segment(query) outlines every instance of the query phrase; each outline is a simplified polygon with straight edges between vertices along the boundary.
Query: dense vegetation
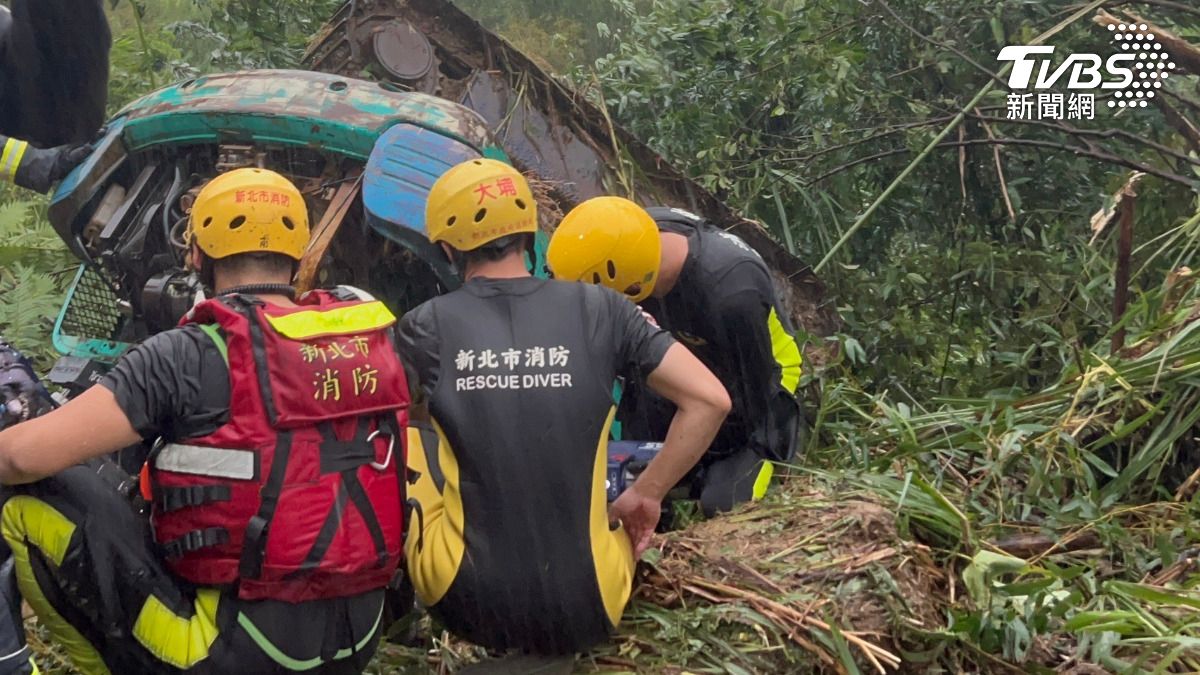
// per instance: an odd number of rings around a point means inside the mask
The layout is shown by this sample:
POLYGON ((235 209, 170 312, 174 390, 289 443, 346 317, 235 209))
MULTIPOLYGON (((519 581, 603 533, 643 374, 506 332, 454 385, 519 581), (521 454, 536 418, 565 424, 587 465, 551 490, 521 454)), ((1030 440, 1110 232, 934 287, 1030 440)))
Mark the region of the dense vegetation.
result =
MULTIPOLYGON (((1060 52, 1110 52, 1110 35, 1093 23, 1096 8, 1136 14, 1200 45, 1200 10, 1183 1, 1124 2, 892 0, 614 0, 584 3, 561 0, 464 0, 463 6, 610 108, 614 118, 733 205, 761 221, 798 256, 819 268, 846 325, 829 340, 833 362, 810 372, 813 433, 800 480, 818 490, 876 501, 899 514, 897 536, 923 543, 946 576, 937 586, 936 625, 901 629, 907 661, 975 671, 1096 663, 1107 669, 1179 672, 1200 669, 1200 597, 1195 588, 1197 425, 1200 420, 1200 335, 1192 264, 1200 231, 1200 141, 1170 111, 1200 124, 1196 71, 1169 80, 1160 106, 1114 113, 1100 94, 1094 120, 1019 122, 1006 119, 1006 88, 999 83, 970 107, 977 93, 999 78, 998 50, 1052 31, 1060 52), (1102 210, 1112 208, 1135 170, 1148 174, 1137 183, 1129 283, 1115 283, 1119 229, 1102 210), (866 221, 858 220, 907 168, 912 169, 866 221), (1114 298, 1129 294, 1123 322, 1113 320, 1114 298), (1041 546, 1006 545, 1016 533, 1041 546), (1113 333, 1125 328, 1124 348, 1113 348, 1113 333)), ((114 8, 113 108, 157 85, 201 71, 295 63, 306 38, 338 3, 328 0, 214 2, 124 0, 114 8)), ((668 614, 640 604, 632 615, 639 634, 617 656, 732 672, 783 667, 792 641, 763 607, 739 617, 703 608, 668 614)), ((44 222, 43 202, 6 190, 0 200, 0 334, 46 359, 45 337, 71 263, 44 222)), ((869 667, 836 630, 806 626, 817 646, 836 656, 834 671, 869 667)), ((770 507, 778 514, 815 506, 789 491, 770 507)))

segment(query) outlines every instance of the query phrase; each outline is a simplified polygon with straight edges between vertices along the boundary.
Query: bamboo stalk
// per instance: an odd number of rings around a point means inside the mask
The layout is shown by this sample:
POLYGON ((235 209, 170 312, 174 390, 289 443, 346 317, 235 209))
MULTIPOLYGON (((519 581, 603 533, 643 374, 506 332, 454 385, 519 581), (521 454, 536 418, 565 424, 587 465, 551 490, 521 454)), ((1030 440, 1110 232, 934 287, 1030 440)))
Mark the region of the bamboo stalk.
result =
MULTIPOLYGON (((865 225, 879 208, 943 141, 952 132, 963 122, 969 111, 974 109, 994 88, 996 80, 989 80, 971 100, 925 148, 892 182, 877 198, 833 246, 813 269, 818 274, 859 229, 865 225)), ((1039 44, 1055 35, 1104 4, 1108 0, 1093 0, 1060 23, 1032 40, 1031 44, 1039 44)), ((1007 75, 1013 65, 1010 61, 998 73, 1001 78, 1007 75)))

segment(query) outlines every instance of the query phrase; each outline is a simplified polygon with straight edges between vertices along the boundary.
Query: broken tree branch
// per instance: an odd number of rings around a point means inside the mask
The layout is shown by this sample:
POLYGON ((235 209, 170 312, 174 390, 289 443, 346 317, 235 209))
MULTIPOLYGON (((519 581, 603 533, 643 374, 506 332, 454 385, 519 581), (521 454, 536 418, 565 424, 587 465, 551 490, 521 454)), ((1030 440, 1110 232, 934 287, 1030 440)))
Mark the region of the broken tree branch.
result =
POLYGON ((959 49, 951 45, 940 42, 922 33, 901 17, 883 0, 876 0, 876 3, 880 6, 898 23, 917 38, 934 46, 952 52, 982 73, 986 74, 1002 86, 1006 85, 1005 81, 995 72, 987 68, 959 49))
MULTIPOLYGON (((1164 145, 1145 138, 1139 135, 1121 129, 1111 128, 1102 130, 1090 129, 1082 129, 1065 122, 1053 122, 1044 120, 1020 119, 1009 119, 997 117, 976 115, 972 119, 999 124, 1017 124, 1041 127, 1084 139, 1094 139, 1100 140, 1117 139, 1133 144, 1141 145, 1169 156, 1177 160, 1195 165, 1200 167, 1200 159, 1183 153, 1164 145)), ((1086 140, 1085 144, 1092 150, 1095 146, 1086 140)))
MULTIPOLYGON (((1086 151, 1097 149, 1091 140, 1119 140, 1130 144, 1152 149, 1175 160, 1200 167, 1200 157, 1190 155, 1122 129, 1110 128, 1104 130, 1079 128, 1065 122, 1029 119, 1011 119, 980 114, 982 108, 976 108, 974 113, 967 115, 967 118, 976 120, 983 124, 1017 124, 1047 129, 1079 138, 1084 143, 1086 151)), ((868 137, 826 148, 816 152, 800 156, 780 158, 778 163, 793 162, 808 164, 819 157, 834 151, 844 149, 887 137, 899 131, 927 125, 929 123, 913 123, 872 135, 868 137)), ((939 121, 946 121, 950 118, 943 118, 939 121)))
MULTIPOLYGON (((1113 309, 1113 325, 1120 324, 1127 310, 1133 235, 1133 223, 1136 205, 1136 185, 1139 179, 1136 175, 1126 183, 1121 195, 1121 204, 1120 227, 1117 245, 1117 259, 1114 280, 1115 287, 1113 309)), ((1122 325, 1112 336, 1112 353, 1117 355, 1125 346, 1126 328, 1122 325)))
MULTIPOLYGON (((947 126, 934 138, 863 212, 813 268, 813 273, 819 273, 836 255, 841 248, 861 229, 900 186, 948 135, 964 121, 969 111, 975 108, 994 88, 996 81, 990 78, 986 85, 980 89, 947 126)), ((1039 44, 1053 36, 1090 14, 1104 4, 1105 0, 1094 0, 1089 3, 1031 41, 1032 44, 1039 44)), ((1011 70, 1012 62, 1008 62, 998 75, 1003 76, 1011 70)))
MULTIPOLYGON (((962 143, 966 145, 1003 145, 1033 147, 1066 152, 1135 170, 1192 188, 1196 188, 1199 181, 1124 157, 1097 150, 1091 150, 1077 146, 1035 139, 999 138, 997 139, 972 139, 962 143)), ((806 185, 812 185, 851 168, 876 160, 913 152, 908 148, 900 148, 856 159, 828 171, 807 182, 806 185)), ((941 142, 926 150, 953 148, 959 147, 960 143, 954 142, 941 142)))
MULTIPOLYGON (((965 210, 968 199, 968 194, 966 184, 966 176, 967 150, 965 145, 960 145, 959 150, 959 171, 962 206, 961 208, 965 210)), ((965 131, 965 127, 960 126, 958 131, 960 144, 966 140, 965 131)))
POLYGON ((1189 109, 1199 114, 1200 114, 1200 102, 1196 102, 1168 89, 1162 89, 1162 93, 1166 96, 1185 106, 1189 109))
POLYGON ((1039 534, 1030 534, 1016 535, 996 541, 992 545, 1007 554, 1024 559, 1042 556, 1051 551, 1068 552, 1094 548, 1100 545, 1100 540, 1094 533, 1088 532, 1063 544, 1060 536, 1050 536, 1039 534))
POLYGON ((1132 4, 1141 4, 1171 9, 1183 13, 1200 16, 1200 11, 1197 7, 1180 2, 1176 2, 1172 0, 1119 0, 1112 5, 1115 6, 1120 6, 1132 4))
MULTIPOLYGON (((1003 198, 1009 218, 1010 222, 1016 224, 1016 217, 1015 210, 1008 192, 1007 182, 1003 168, 1001 156, 1001 147, 998 145, 993 147, 994 161, 1003 198)), ((981 125, 990 140, 995 140, 996 136, 987 122, 981 119, 981 125)), ((977 116, 982 117, 976 110, 977 116)))
POLYGON ((1165 97, 1160 96, 1155 98, 1153 102, 1159 108, 1168 124, 1183 136, 1195 153, 1200 154, 1200 129, 1168 102, 1165 97))
MULTIPOLYGON (((1121 12, 1131 20, 1139 24, 1145 24, 1158 41, 1161 42, 1167 52, 1177 63, 1180 69, 1192 74, 1200 74, 1200 49, 1173 33, 1131 11, 1121 12)), ((1128 20, 1122 20, 1100 9, 1094 18, 1095 23, 1106 26, 1112 23, 1126 23, 1128 20)))

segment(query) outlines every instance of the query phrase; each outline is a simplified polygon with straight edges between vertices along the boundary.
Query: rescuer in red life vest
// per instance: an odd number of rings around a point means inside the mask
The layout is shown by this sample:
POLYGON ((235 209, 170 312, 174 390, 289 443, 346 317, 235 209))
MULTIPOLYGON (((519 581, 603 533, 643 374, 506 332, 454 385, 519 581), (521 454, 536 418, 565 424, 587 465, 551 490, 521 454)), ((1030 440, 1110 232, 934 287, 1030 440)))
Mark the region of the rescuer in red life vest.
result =
POLYGON ((125 356, 103 381, 60 409, 0 433, 0 479, 5 487, 0 530, 14 552, 20 591, 83 673, 359 673, 367 666, 378 641, 384 592, 402 557, 407 385, 390 334, 395 319, 383 305, 347 288, 296 297, 289 281, 309 239, 308 211, 295 185, 270 170, 238 169, 213 179, 197 196, 189 227, 191 262, 217 296, 196 306, 177 328, 154 336, 125 356), (145 438, 158 438, 142 487, 152 506, 149 527, 105 477, 121 471, 102 457, 145 438))

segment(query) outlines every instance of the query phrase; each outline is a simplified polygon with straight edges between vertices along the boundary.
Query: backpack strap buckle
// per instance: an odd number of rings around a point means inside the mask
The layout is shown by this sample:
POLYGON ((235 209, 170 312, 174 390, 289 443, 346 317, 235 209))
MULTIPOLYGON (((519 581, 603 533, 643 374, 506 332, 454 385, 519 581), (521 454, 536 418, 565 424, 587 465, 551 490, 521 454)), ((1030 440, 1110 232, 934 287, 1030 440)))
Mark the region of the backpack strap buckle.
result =
POLYGON ((373 443, 375 439, 381 435, 386 435, 388 438, 388 449, 386 457, 382 463, 371 461, 370 466, 380 472, 387 470, 393 459, 396 436, 391 430, 385 430, 381 428, 377 428, 368 435, 366 439, 367 443, 373 443))

